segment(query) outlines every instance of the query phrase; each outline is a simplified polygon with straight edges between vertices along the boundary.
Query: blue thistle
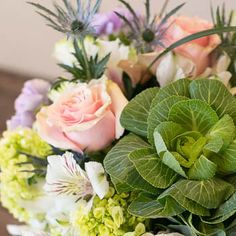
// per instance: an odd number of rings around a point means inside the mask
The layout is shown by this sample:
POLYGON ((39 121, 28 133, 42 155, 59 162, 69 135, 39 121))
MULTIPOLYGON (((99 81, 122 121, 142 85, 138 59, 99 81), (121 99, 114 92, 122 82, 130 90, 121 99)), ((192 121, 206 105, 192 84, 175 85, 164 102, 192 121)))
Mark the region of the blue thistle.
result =
POLYGON ((54 3, 55 12, 37 3, 29 2, 29 4, 33 5, 38 9, 37 13, 46 19, 48 23, 47 25, 60 32, 65 33, 68 37, 79 38, 83 38, 87 35, 93 35, 95 32, 94 28, 91 25, 91 23, 95 13, 97 12, 101 4, 101 0, 96 0, 95 4, 91 4, 92 0, 87 0, 87 4, 84 4, 81 0, 77 0, 77 8, 75 9, 69 0, 62 0, 64 7, 62 7, 58 4, 54 3))

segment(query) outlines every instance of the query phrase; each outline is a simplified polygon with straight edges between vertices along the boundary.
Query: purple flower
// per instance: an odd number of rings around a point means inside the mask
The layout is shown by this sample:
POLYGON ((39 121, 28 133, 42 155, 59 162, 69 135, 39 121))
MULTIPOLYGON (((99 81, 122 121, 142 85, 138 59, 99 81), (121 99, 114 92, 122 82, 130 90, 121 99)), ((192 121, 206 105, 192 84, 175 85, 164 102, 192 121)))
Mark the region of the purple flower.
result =
POLYGON ((48 103, 48 101, 47 94, 50 88, 50 83, 43 80, 37 79, 32 79, 34 80, 30 80, 25 83, 21 93, 17 98, 15 102, 15 107, 16 113, 11 119, 7 121, 7 128, 10 129, 14 129, 19 126, 24 127, 32 127, 32 125, 35 120, 35 115, 37 111, 40 107, 41 106, 48 103))
POLYGON ((114 13, 117 12, 124 16, 129 20, 131 21, 133 20, 133 16, 131 14, 128 10, 121 9, 117 9, 117 10, 111 12, 105 13, 97 13, 94 17, 93 23, 93 27, 95 28, 97 35, 109 35, 117 32, 121 30, 124 25, 124 23, 122 19, 114 13))

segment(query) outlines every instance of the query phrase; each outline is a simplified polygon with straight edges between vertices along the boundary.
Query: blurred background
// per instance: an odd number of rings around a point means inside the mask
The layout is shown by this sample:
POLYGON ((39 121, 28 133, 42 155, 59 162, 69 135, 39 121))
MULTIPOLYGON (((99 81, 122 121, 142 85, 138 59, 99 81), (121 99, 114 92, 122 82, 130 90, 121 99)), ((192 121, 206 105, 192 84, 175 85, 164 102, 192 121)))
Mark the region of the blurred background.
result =
MULTIPOLYGON (((54 31, 46 26, 44 20, 39 15, 35 14, 34 9, 26 3, 26 0, 0 0, 0 68, 3 69, 26 74, 31 76, 35 75, 49 78, 56 77, 60 71, 51 55, 56 41, 63 37, 61 34, 54 31)), ((184 14, 192 16, 199 16, 210 20, 210 0, 170 0, 169 9, 170 9, 186 1, 186 5, 181 10, 178 14, 184 14)), ((118 5, 118 0, 103 0, 102 11, 106 11, 114 9, 118 5)), ((222 5, 225 1, 227 8, 236 8, 236 0, 211 0, 213 6, 222 5)), ((153 12, 159 12, 163 4, 164 0, 152 0, 152 8, 153 12)), ((143 4, 144 0, 130 0, 129 2, 141 11, 143 8, 143 4)), ((30 1, 38 2, 46 6, 50 7, 52 0, 32 0, 30 1)))
MULTIPOLYGON (((47 79, 51 79, 55 78, 63 72, 56 64, 56 61, 53 59, 52 54, 55 42, 64 36, 54 31, 46 26, 44 20, 34 12, 32 6, 28 5, 25 0, 0 0, 0 134, 5 128, 5 120, 9 118, 14 111, 14 101, 22 86, 25 80, 34 77, 41 77, 47 79)), ((168 9, 171 9, 180 4, 186 1, 186 4, 179 13, 191 16, 198 16, 210 20, 210 1, 214 7, 225 3, 227 9, 236 9, 236 0, 171 0, 168 9)), ((14 222, 7 212, 0 207, 0 236, 7 236, 5 228, 6 224, 14 222)), ((116 6, 119 6, 118 0, 103 0, 101 11, 107 11, 115 9, 116 6)), ((159 12, 163 4, 164 0, 152 0, 152 8, 153 12, 159 12)), ((143 4, 144 0, 131 0, 129 1, 138 11, 143 11, 143 4)), ((31 0, 37 2, 49 7, 51 6, 52 0, 31 0)))

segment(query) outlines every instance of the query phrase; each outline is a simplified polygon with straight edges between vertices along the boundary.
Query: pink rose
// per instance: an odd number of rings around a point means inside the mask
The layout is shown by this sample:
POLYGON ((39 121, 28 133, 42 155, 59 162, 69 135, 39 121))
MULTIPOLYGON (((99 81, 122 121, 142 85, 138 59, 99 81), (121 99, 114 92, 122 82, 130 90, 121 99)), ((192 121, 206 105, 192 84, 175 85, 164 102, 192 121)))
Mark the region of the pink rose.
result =
POLYGON ((70 86, 63 92, 61 94, 52 105, 42 108, 40 112, 37 115, 36 126, 41 137, 53 146, 64 149, 70 149, 81 152, 85 149, 89 151, 97 151, 102 149, 109 145, 115 138, 118 139, 123 134, 124 130, 121 126, 119 121, 122 110, 128 102, 119 87, 114 82, 109 81, 105 76, 98 80, 92 80, 89 84, 83 83, 79 83, 75 86, 70 86))
MULTIPOLYGON (((221 43, 221 41, 218 35, 210 35, 212 36, 203 37, 185 44, 175 49, 175 52, 191 60, 195 63, 196 67, 195 75, 201 74, 210 64, 210 55, 213 50, 221 43)), ((170 24, 172 24, 165 35, 166 39, 165 45, 168 46, 181 39, 192 34, 205 30, 213 28, 212 24, 206 21, 196 17, 191 17, 181 16, 174 19, 174 21, 172 17, 170 24)))

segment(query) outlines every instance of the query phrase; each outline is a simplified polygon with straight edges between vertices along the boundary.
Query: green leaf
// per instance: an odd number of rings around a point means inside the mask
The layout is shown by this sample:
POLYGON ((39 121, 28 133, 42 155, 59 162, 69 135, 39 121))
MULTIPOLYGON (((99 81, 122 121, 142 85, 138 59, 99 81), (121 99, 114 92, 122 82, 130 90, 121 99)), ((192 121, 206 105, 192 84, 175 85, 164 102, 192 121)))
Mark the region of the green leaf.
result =
MULTIPOLYGON (((95 79, 99 79, 103 75, 106 68, 108 62, 110 58, 110 53, 108 54, 99 61, 100 60, 96 59, 95 58, 94 62, 95 63, 89 64, 93 66, 89 69, 93 72, 92 74, 95 79)), ((90 61, 94 59, 92 57, 90 61)))
POLYGON ((175 157, 180 163, 183 167, 190 168, 201 154, 202 154, 202 150, 205 145, 206 145, 207 139, 200 134, 202 133, 195 131, 187 131, 175 137, 171 142, 174 150, 178 151, 176 152, 172 152, 175 157))
POLYGON ((234 193, 228 200, 219 207, 214 215, 210 220, 209 220, 204 221, 210 224, 215 224, 223 222, 236 213, 236 193, 234 193))
POLYGON ((204 145, 203 152, 206 157, 210 157, 216 153, 218 153, 222 148, 224 144, 224 142, 222 138, 220 137, 215 137, 211 138, 205 146, 204 145))
POLYGON ((206 134, 210 129, 213 125, 215 125, 218 120, 218 117, 215 111, 206 103, 200 100, 191 99, 193 100, 181 101, 179 102, 172 106, 172 107, 169 113, 169 121, 172 121, 177 123, 181 125, 190 131, 198 131, 203 134, 206 134))
POLYGON ((156 147, 157 152, 160 157, 164 157, 163 156, 166 151, 168 151, 167 147, 164 140, 163 139, 161 135, 157 130, 156 132, 154 132, 155 147, 156 147))
POLYGON ((201 180, 205 180, 213 177, 215 174, 217 170, 217 165, 212 162, 205 157, 206 156, 201 155, 191 168, 190 168, 188 172, 188 176, 190 179, 201 180))
POLYGON ((157 218, 157 217, 159 213, 163 208, 163 206, 156 200, 146 194, 141 193, 130 205, 128 209, 129 212, 133 215, 146 218, 157 218))
POLYGON ((227 236, 225 230, 224 225, 222 224, 211 225, 201 222, 200 225, 199 229, 200 233, 206 236, 227 236))
POLYGON ((229 145, 227 149, 217 155, 216 155, 211 158, 213 162, 217 164, 218 168, 219 171, 224 174, 229 174, 236 173, 236 143, 233 143, 229 145))
POLYGON ((148 115, 153 98, 155 97, 158 91, 158 88, 150 88, 139 94, 133 99, 132 99, 124 109, 122 113, 121 118, 120 120, 123 127, 130 131, 134 133, 142 136, 147 137, 147 121, 148 115))
POLYGON ((162 162, 160 158, 155 152, 155 151, 145 148, 147 149, 142 149, 134 151, 129 155, 130 160, 132 161, 140 175, 148 182, 155 187, 160 188, 166 188, 168 187, 176 181, 178 175, 171 169, 169 168, 164 164, 162 162))
POLYGON ((187 178, 187 174, 186 176, 185 172, 178 161, 177 161, 175 157, 171 152, 167 151, 166 151, 163 156, 162 158, 162 162, 170 168, 182 176, 186 178, 187 178))
POLYGON ((154 136, 153 136, 155 128, 161 123, 168 120, 168 115, 170 110, 173 105, 180 101, 187 100, 188 98, 186 97, 173 95, 163 100, 155 105, 154 104, 155 97, 152 103, 152 107, 148 116, 148 139, 151 144, 154 145, 154 136))
POLYGON ((148 70, 149 71, 152 66, 162 57, 176 48, 182 45, 197 39, 200 38, 207 36, 221 33, 225 32, 229 32, 236 31, 236 27, 221 27, 219 28, 215 28, 198 32, 194 34, 192 34, 184 38, 183 38, 176 42, 171 45, 167 48, 155 58, 151 64, 149 65, 148 70))
POLYGON ((158 218, 169 217, 177 215, 182 213, 185 210, 172 198, 166 198, 163 206, 158 200, 154 199, 153 198, 141 193, 130 205, 128 209, 129 212, 133 215, 145 218, 158 218))
POLYGON ((223 83, 217 80, 201 79, 200 80, 196 80, 191 82, 190 87, 190 93, 192 98, 202 100, 208 103, 216 112, 220 118, 227 114, 233 119, 235 125, 236 123, 236 100, 231 94, 228 90, 223 84, 223 83))
POLYGON ((157 152, 160 156, 163 151, 170 150, 172 149, 172 142, 171 142, 174 138, 180 134, 184 133, 186 130, 180 125, 176 123, 169 121, 165 122, 163 122, 156 127, 154 131, 154 141, 157 152), (164 140, 164 145, 163 143, 164 140))
POLYGON ((212 179, 202 181, 188 180, 181 180, 176 183, 176 188, 186 197, 197 203, 202 206, 208 209, 214 209, 216 208, 233 194, 234 189, 232 185, 220 179, 216 178, 212 178, 212 179))
POLYGON ((111 180, 115 187, 115 188, 118 193, 129 192, 133 190, 133 189, 134 188, 129 185, 125 183, 123 183, 118 180, 114 177, 111 177, 111 180))
POLYGON ((130 153, 138 149, 144 148, 148 148, 150 147, 147 143, 137 136, 132 134, 129 134, 118 142, 109 152, 106 156, 104 160, 104 166, 107 173, 117 182, 131 186, 133 190, 136 189, 145 191, 153 193, 156 193, 157 189, 156 189, 142 178, 131 161, 130 161, 128 157, 130 153))
POLYGON ((236 190, 236 175, 232 175, 230 176, 226 179, 227 181, 228 182, 234 186, 235 188, 235 192, 236 190))
POLYGON ((224 147, 222 148, 226 148, 233 140, 235 136, 236 131, 235 128, 233 119, 228 115, 226 114, 212 127, 207 135, 208 138, 216 138, 220 137, 223 141, 224 143, 224 147))
POLYGON ((169 97, 174 96, 178 96, 190 98, 189 87, 191 81, 187 79, 181 79, 168 85, 163 88, 161 88, 156 96, 153 100, 151 107, 155 106, 158 103, 169 97))
POLYGON ((200 205, 192 200, 186 197, 177 189, 176 184, 174 184, 159 196, 158 199, 162 204, 166 199, 167 198, 171 197, 172 198, 176 201, 185 209, 194 214, 201 216, 209 216, 210 214, 209 210, 200 205))

